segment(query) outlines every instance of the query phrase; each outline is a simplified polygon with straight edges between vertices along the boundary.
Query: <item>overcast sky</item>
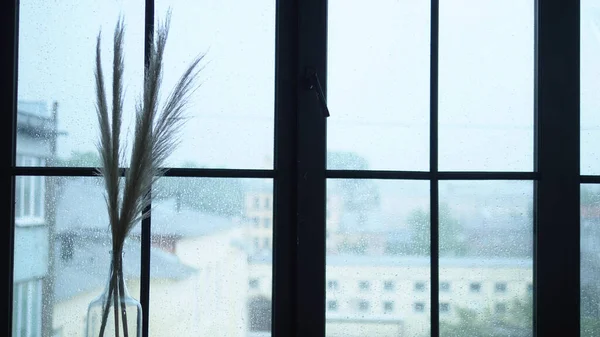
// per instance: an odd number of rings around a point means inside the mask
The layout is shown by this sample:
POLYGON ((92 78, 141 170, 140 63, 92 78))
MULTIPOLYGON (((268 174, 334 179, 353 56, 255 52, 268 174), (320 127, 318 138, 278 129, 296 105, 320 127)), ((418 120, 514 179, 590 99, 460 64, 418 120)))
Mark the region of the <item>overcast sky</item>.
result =
MULTIPOLYGON (((427 170, 429 157, 429 86, 430 10, 428 1, 382 0, 375 2, 352 0, 330 0, 329 5, 328 100, 331 116, 328 120, 328 150, 354 151, 367 159, 371 169, 427 170)), ((522 0, 447 0, 440 4, 439 105, 440 170, 533 170, 533 66, 534 2, 522 0)), ((206 52, 205 68, 200 77, 203 85, 195 95, 181 145, 168 162, 173 166, 189 160, 210 167, 247 168, 270 168, 272 159, 273 129, 275 1, 169 1, 157 1, 156 18, 163 18, 169 4, 173 10, 172 27, 166 51, 164 89, 169 90, 195 54, 206 52)), ((119 12, 124 13, 126 24, 126 123, 131 120, 135 98, 140 94, 143 62, 143 1, 68 1, 22 0, 20 12, 19 100, 59 101, 59 127, 68 133, 59 140, 59 154, 66 157, 73 151, 95 151, 94 143, 97 138, 93 82, 93 59, 96 34, 102 27, 105 69, 110 70, 112 32, 119 12)), ((592 0, 584 0, 582 20, 582 123, 583 127, 582 173, 600 173, 600 156, 592 157, 599 133, 600 119, 595 117, 599 107, 600 76, 598 14, 594 16, 592 0)))

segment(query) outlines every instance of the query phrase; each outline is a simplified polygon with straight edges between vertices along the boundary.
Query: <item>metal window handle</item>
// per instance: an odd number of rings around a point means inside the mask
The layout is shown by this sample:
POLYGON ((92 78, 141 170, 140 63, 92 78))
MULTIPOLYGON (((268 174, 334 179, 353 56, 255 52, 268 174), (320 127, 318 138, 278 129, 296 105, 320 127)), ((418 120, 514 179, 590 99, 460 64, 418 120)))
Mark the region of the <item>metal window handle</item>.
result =
POLYGON ((307 86, 308 90, 314 90, 318 100, 319 100, 324 117, 329 117, 330 115, 324 93, 316 70, 312 68, 308 68, 306 74, 307 86))

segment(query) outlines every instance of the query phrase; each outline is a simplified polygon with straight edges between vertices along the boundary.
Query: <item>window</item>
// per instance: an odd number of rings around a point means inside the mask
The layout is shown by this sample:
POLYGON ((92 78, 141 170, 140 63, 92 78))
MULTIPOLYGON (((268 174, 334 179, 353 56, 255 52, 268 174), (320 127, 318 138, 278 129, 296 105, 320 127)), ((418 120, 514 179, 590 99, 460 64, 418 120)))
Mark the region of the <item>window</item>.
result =
POLYGON ((470 291, 470 292, 475 293, 479 293, 481 289, 481 283, 471 283, 469 287, 470 291))
POLYGON ((266 197, 264 200, 264 209, 269 210, 273 209, 272 208, 272 204, 271 199, 270 197, 266 197))
POLYGON ((336 280, 332 280, 328 281, 328 289, 333 290, 337 290, 339 287, 338 281, 336 280))
POLYGON ((32 280, 15 284, 13 303, 13 325, 12 332, 13 336, 41 336, 42 298, 42 284, 41 280, 32 280))
POLYGON ((385 301, 383 304, 384 309, 384 313, 389 313, 393 312, 394 308, 394 302, 390 301, 385 301))
POLYGON ((255 237, 253 241, 254 245, 254 249, 257 250, 261 249, 260 248, 260 239, 256 237, 255 237))
POLYGON ((384 284, 384 290, 387 291, 393 291, 395 289, 395 285, 393 281, 385 281, 384 284))
MULTIPOLYGON (((45 178, 40 176, 21 176, 16 178, 15 193, 15 220, 17 224, 22 225, 43 224, 44 218, 45 178)), ((31 167, 44 166, 46 160, 37 157, 22 155, 17 155, 17 166, 31 167)))
POLYGON ((328 305, 327 307, 329 311, 337 311, 338 309, 338 302, 336 301, 328 301, 328 305))
POLYGON ((499 282, 495 284, 495 292, 498 293, 505 293, 507 290, 507 284, 504 282, 499 282))
POLYGON ((257 196, 255 198, 254 196, 253 203, 253 208, 257 210, 258 209, 260 208, 260 198, 261 197, 257 196))
MULTIPOLYGON (((594 281, 600 279, 595 189, 600 182, 599 137, 598 5, 594 1, 522 0, 483 2, 474 0, 424 1, 277 1, 251 4, 184 0, 173 6, 172 28, 165 63, 164 89, 168 90, 190 57, 207 50, 207 65, 199 80, 204 85, 191 98, 194 108, 182 131, 181 144, 166 163, 169 177, 159 181, 168 197, 153 194, 152 215, 137 225, 130 240, 131 276, 144 308, 143 336, 200 334, 184 328, 206 323, 219 332, 236 325, 242 334, 257 331, 275 337, 293 335, 292 326, 309 336, 324 337, 327 330, 350 336, 349 329, 371 335, 387 323, 368 321, 378 314, 377 309, 361 313, 369 323, 349 325, 323 316, 333 291, 338 301, 360 293, 372 304, 391 300, 418 313, 403 333, 411 336, 436 335, 457 317, 439 315, 445 302, 457 313, 473 304, 480 312, 473 318, 482 335, 522 332, 527 336, 597 336, 599 292, 594 281), (411 296, 403 303, 357 289, 357 280, 376 280, 372 277, 394 278, 395 286, 411 296), (177 313, 159 311, 167 306, 205 313, 201 320, 191 314, 179 332, 159 333, 177 313), (262 282, 249 296, 233 296, 253 278, 262 282), (493 317, 497 300, 506 300, 506 319, 493 317), (186 244, 207 239, 212 243, 197 253, 186 244), (219 316, 224 305, 236 315, 230 321, 219 316), (349 281, 348 286, 330 287, 327 280, 349 281), (496 293, 495 283, 507 282, 505 293, 496 293), (252 218, 272 218, 267 228, 252 218), (178 285, 178 296, 160 297, 178 285), (470 283, 481 283, 475 292, 470 283)), ((60 310, 80 293, 53 284, 79 285, 67 280, 69 271, 78 270, 82 276, 106 268, 98 256, 108 247, 87 232, 106 227, 101 181, 95 176, 97 163, 90 44, 102 26, 104 52, 110 56, 111 28, 121 12, 126 19, 126 125, 132 125, 136 97, 143 85, 144 55, 158 19, 163 19, 170 0, 132 0, 89 4, 22 0, 2 2, 1 76, 2 150, 3 221, 4 255, 11 277, 4 289, 18 298, 17 284, 42 279, 42 304, 54 312, 40 321, 40 335, 51 335, 54 328, 66 337, 83 332, 82 326, 59 326, 61 322, 83 322, 77 310, 60 310), (76 234, 72 243, 60 239, 72 230, 76 234), (27 156, 46 161, 21 165, 27 156)), ((27 305, 27 295, 17 303, 7 302, 15 314, 27 305)), ((94 290, 81 286, 81 293, 93 294, 94 290)), ((463 328, 457 337, 470 336, 463 328)), ((384 285, 381 294, 393 294, 384 285)))
POLYGON ((370 286, 370 282, 368 281, 360 281, 359 284, 359 289, 362 290, 369 290, 370 286))
POLYGON ((441 282, 440 285, 440 292, 449 292, 450 290, 450 283, 448 282, 441 282))
POLYGON ((440 313, 447 314, 445 313, 449 313, 450 309, 450 304, 448 303, 440 303, 440 313))
POLYGON ((250 279, 249 282, 249 287, 252 289, 257 289, 259 286, 259 280, 257 279, 250 279))
POLYGON ((425 283, 423 282, 416 282, 414 285, 414 287, 415 291, 420 292, 426 291, 425 290, 425 283))
POLYGON ((414 311, 420 313, 424 312, 425 310, 425 304, 421 302, 418 302, 414 303, 414 311))
POLYGON ((257 217, 252 217, 251 220, 252 218, 252 222, 254 226, 254 227, 258 228, 260 225, 259 218, 257 217))
POLYGON ((358 310, 361 312, 367 312, 369 309, 370 305, 368 301, 362 300, 358 302, 358 310))
POLYGON ((496 303, 494 309, 495 307, 494 312, 497 314, 504 314, 507 312, 507 308, 506 303, 496 303))
POLYGON ((271 223, 271 219, 269 218, 264 218, 263 221, 263 227, 265 228, 269 228, 271 223))

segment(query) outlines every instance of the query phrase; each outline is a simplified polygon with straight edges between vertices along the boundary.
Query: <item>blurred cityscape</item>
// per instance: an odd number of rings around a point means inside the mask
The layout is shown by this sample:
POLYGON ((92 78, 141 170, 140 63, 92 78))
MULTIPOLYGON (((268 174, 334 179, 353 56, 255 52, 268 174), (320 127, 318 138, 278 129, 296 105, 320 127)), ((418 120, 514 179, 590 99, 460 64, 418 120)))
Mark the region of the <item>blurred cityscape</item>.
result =
MULTIPOLYGON (((272 282, 273 184, 270 179, 168 178, 162 178, 156 189, 151 221, 152 231, 150 310, 150 336, 225 336, 256 337, 270 335, 272 282)), ((430 324, 429 195, 428 183, 411 181, 378 182, 367 180, 329 180, 327 192, 327 229, 326 302, 327 336, 428 336, 430 324)), ((532 336, 532 211, 533 190, 531 182, 442 182, 440 186, 440 307, 441 331, 451 336, 532 336)), ((101 179, 94 177, 55 177, 21 176, 16 178, 13 336, 83 336, 87 304, 103 290, 108 277, 110 240, 101 179)), ((56 158, 56 140, 61 134, 56 126, 57 104, 20 101, 18 107, 17 166, 97 166, 98 159, 95 153, 75 153, 69 158, 56 158)), ((598 284, 592 280, 600 273, 599 239, 600 190, 582 190, 582 317, 584 327, 596 332, 600 316, 598 284)), ((140 226, 130 236, 124 256, 129 292, 138 298, 140 270, 140 226)), ((361 169, 369 168, 366 161, 354 153, 337 152, 329 154, 329 161, 361 169)))

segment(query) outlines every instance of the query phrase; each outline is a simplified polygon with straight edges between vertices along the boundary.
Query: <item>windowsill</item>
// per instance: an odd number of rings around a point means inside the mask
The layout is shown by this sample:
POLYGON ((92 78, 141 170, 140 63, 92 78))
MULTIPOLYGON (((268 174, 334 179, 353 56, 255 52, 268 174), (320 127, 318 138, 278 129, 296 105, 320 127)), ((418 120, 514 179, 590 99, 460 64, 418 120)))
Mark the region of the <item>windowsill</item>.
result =
POLYGON ((22 217, 24 218, 19 218, 15 219, 15 225, 19 227, 29 227, 40 226, 45 225, 45 221, 43 218, 31 217, 22 217))

